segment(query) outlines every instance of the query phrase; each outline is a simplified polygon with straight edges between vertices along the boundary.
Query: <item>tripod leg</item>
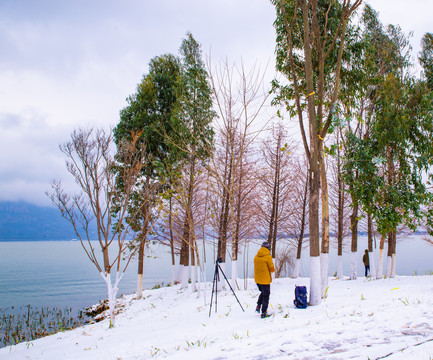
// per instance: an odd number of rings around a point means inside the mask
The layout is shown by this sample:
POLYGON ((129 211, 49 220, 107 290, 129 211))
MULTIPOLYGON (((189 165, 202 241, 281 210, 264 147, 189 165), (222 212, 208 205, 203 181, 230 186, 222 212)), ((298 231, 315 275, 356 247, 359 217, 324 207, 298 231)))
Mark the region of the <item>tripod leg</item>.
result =
POLYGON ((210 318, 212 305, 214 291, 215 289, 215 306, 217 306, 217 293, 215 285, 216 287, 217 285, 217 276, 218 278, 217 272, 217 268, 216 266, 213 281, 213 283, 211 297, 210 303, 209 316, 210 318))
POLYGON ((242 306, 234 291, 225 274, 219 265, 220 264, 217 264, 223 275, 232 292, 241 308, 243 311, 244 313, 245 311, 242 306))
POLYGON ((215 267, 215 312, 217 312, 217 302, 218 286, 219 279, 218 266, 218 262, 215 267))

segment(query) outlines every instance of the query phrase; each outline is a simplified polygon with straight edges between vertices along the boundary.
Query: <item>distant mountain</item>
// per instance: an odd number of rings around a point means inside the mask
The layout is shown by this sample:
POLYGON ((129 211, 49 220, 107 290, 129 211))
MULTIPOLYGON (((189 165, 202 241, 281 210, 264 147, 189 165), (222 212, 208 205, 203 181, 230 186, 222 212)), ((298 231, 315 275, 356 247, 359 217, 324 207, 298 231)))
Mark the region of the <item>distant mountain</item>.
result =
POLYGON ((70 223, 62 217, 58 209, 50 207, 43 207, 37 206, 23 202, 0 202, 0 241, 12 241, 16 240, 27 241, 50 240, 70 240, 77 237, 70 223))

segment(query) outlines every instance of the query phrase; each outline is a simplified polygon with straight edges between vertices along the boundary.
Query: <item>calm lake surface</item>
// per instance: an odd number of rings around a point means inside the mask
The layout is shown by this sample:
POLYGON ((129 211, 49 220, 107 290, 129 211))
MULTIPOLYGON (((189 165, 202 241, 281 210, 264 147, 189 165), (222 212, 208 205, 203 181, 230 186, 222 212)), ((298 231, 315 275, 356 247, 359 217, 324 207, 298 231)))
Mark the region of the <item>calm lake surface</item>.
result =
MULTIPOLYGON (((95 267, 88 259, 78 241, 28 241, 26 242, 0 242, 0 308, 25 306, 29 304, 33 306, 66 307, 71 307, 75 310, 90 306, 106 298, 106 287, 95 267)), ((397 245, 397 275, 430 274, 433 270, 433 247, 423 240, 421 236, 411 236, 399 239, 397 245)), ((148 289, 157 284, 169 284, 171 276, 171 259, 168 247, 157 245, 152 245, 145 262, 143 286, 148 289)), ((133 261, 121 281, 118 295, 135 293, 136 285, 137 262, 133 261)), ((253 276, 253 265, 252 260, 260 245, 256 244, 250 244, 248 252, 248 272, 242 263, 243 255, 239 255, 239 276, 247 272, 249 278, 253 276)), ((360 237, 358 245, 358 275, 363 277, 362 255, 367 244, 365 237, 360 237)), ((206 267, 207 280, 212 281, 215 255, 212 248, 207 250, 207 255, 209 262, 206 267)), ((308 276, 309 265, 308 256, 309 249, 305 249, 301 265, 301 276, 308 276)), ((331 247, 329 273, 331 277, 336 270, 337 264, 336 249, 331 247)), ((343 262, 345 274, 349 274, 350 264, 350 253, 344 253, 343 262)), ((230 266, 226 266, 226 276, 230 277, 230 266)))

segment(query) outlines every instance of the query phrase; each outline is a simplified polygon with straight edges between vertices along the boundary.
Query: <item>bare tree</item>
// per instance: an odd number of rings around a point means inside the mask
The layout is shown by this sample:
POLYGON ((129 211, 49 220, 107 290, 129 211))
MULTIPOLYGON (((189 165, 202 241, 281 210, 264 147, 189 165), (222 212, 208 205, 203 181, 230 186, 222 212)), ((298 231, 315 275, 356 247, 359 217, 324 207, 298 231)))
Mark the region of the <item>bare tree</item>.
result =
POLYGON ((292 277, 297 278, 300 274, 300 266, 302 250, 308 243, 309 239, 304 238, 308 225, 308 175, 308 162, 304 156, 302 160, 298 158, 294 163, 292 170, 294 175, 292 185, 293 190, 292 195, 292 207, 291 215, 285 224, 285 232, 287 235, 289 241, 296 250, 296 257, 293 266, 292 277))
POLYGON ((344 238, 348 236, 350 232, 350 220, 349 216, 350 196, 346 190, 346 186, 342 178, 342 160, 341 160, 343 148, 341 144, 342 140, 341 129, 336 132, 335 138, 336 150, 335 158, 331 158, 330 166, 331 180, 329 184, 329 192, 331 196, 329 202, 331 211, 331 215, 330 227, 333 233, 336 234, 337 244, 337 279, 343 279, 344 275, 342 257, 343 259, 344 238))
POLYGON ((242 189, 244 185, 245 164, 246 154, 261 131, 265 128, 271 117, 265 113, 269 92, 263 89, 263 79, 265 72, 261 72, 255 65, 250 71, 246 71, 243 64, 239 68, 229 65, 227 61, 215 69, 209 64, 209 73, 219 119, 216 123, 216 129, 220 139, 220 146, 212 160, 210 166, 211 175, 214 179, 215 187, 215 192, 218 196, 217 215, 218 252, 217 257, 222 259, 222 269, 225 265, 228 238, 232 235, 232 278, 236 282, 237 268, 238 235, 240 231, 237 227, 237 221, 242 211, 242 189), (259 120, 263 121, 258 128, 256 124, 259 120))
POLYGON ((292 215, 294 205, 292 200, 294 191, 293 183, 295 175, 293 161, 294 146, 292 142, 289 142, 288 137, 280 123, 272 131, 270 138, 264 141, 262 151, 263 167, 260 179, 260 187, 262 196, 258 202, 261 216, 262 237, 266 238, 270 245, 272 256, 275 260, 277 240, 287 237, 284 231, 286 227, 286 223, 292 215))
MULTIPOLYGON (((300 0, 295 1, 271 0, 277 11, 277 17, 275 23, 277 34, 277 69, 286 76, 291 85, 282 87, 276 84, 275 88, 279 88, 278 100, 291 110, 293 115, 297 114, 305 152, 309 162, 309 225, 310 247, 310 305, 319 304, 327 286, 328 274, 321 270, 321 260, 328 261, 329 244, 323 244, 320 252, 319 215, 320 189, 322 191, 322 210, 328 206, 325 186, 321 188, 320 180, 326 177, 323 159, 323 142, 330 128, 340 88, 342 59, 347 27, 351 15, 361 5, 362 0, 349 1, 328 1, 324 2, 300 0), (308 118, 308 134, 304 125, 305 113, 308 118)), ((327 211, 322 211, 322 216, 327 216, 327 211)))
POLYGON ((63 217, 71 223, 89 260, 93 263, 106 284, 110 311, 110 327, 115 325, 115 301, 118 290, 118 285, 135 252, 129 252, 128 247, 131 242, 126 239, 131 229, 126 220, 134 215, 127 212, 133 188, 141 171, 141 163, 138 156, 132 151, 135 147, 136 135, 131 144, 122 144, 118 149, 118 154, 125 158, 129 157, 131 166, 125 167, 119 172, 115 171, 116 164, 113 154, 113 143, 111 133, 107 133, 103 130, 89 130, 77 129, 71 135, 71 140, 60 146, 60 149, 66 157, 66 163, 67 169, 74 179, 78 187, 78 193, 71 195, 64 191, 61 181, 56 180, 52 181, 52 192, 47 193, 54 205, 58 207, 63 217), (91 233, 92 227, 96 227, 96 236, 91 233), (115 183, 120 181, 123 185, 122 190, 115 183), (111 277, 113 270, 115 275, 113 280, 111 277), (115 249, 114 253, 108 250, 115 249))

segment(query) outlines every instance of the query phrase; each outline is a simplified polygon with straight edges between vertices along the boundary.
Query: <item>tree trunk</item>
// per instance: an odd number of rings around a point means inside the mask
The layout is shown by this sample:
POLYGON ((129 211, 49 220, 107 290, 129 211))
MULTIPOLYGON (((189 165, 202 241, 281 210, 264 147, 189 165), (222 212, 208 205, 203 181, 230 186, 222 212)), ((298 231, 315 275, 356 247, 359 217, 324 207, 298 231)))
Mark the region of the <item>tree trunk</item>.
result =
MULTIPOLYGON (((188 275, 188 264, 191 268, 191 278, 192 288, 194 291, 196 287, 195 280, 195 259, 193 246, 195 237, 194 232, 194 226, 193 215, 191 206, 192 206, 194 190, 195 172, 195 164, 196 160, 194 154, 190 156, 189 169, 188 191, 187 196, 186 203, 185 216, 183 236, 183 241, 182 248, 185 250, 184 265, 186 268, 186 272, 188 275), (191 261, 188 261, 190 257, 191 261)), ((181 287, 183 288, 188 286, 188 276, 182 278, 182 283, 181 287)))
POLYGON ((383 274, 383 253, 385 241, 386 238, 385 235, 381 235, 380 247, 379 260, 378 268, 377 273, 377 279, 378 279, 382 278, 383 274))
POLYGON ((307 172, 306 182, 305 182, 303 198, 302 211, 301 223, 300 230, 300 234, 298 239, 297 248, 297 252, 293 276, 295 278, 299 277, 300 273, 300 266, 302 250, 303 240, 304 236, 306 219, 307 205, 307 199, 309 184, 309 173, 307 172))
POLYGON ((314 150, 312 153, 312 160, 310 164, 310 189, 309 212, 309 222, 310 244, 310 305, 318 305, 321 300, 321 280, 320 255, 319 222, 319 208, 320 174, 317 163, 317 152, 315 157, 314 155, 314 150))
POLYGON ((280 162, 281 137, 278 134, 277 143, 275 157, 275 166, 273 186, 272 203, 270 218, 269 226, 268 241, 271 247, 271 255, 273 259, 275 259, 276 253, 276 241, 278 226, 277 227, 278 219, 278 213, 279 191, 280 162))
POLYGON ((232 274, 231 272, 232 286, 234 288, 239 288, 237 281, 238 277, 238 257, 240 237, 241 214, 242 208, 242 201, 243 179, 244 174, 243 169, 243 161, 241 157, 239 165, 237 188, 237 192, 236 211, 234 229, 234 234, 232 242, 232 274))
POLYGON ((374 259, 373 242, 373 222, 371 216, 368 212, 367 216, 368 228, 368 247, 370 263, 370 274, 373 278, 376 277, 376 268, 374 259))
POLYGON ((110 262, 109 261, 109 257, 108 246, 103 246, 105 247, 102 247, 103 258, 104 266, 105 273, 109 274, 111 270, 110 262))
POLYGON ((186 238, 184 238, 181 245, 179 266, 178 279, 181 285, 181 289, 187 287, 188 283, 189 255, 189 246, 185 239, 186 238))
MULTIPOLYGON (((328 189, 326 173, 325 161, 323 157, 324 156, 322 148, 320 160, 321 188, 322 212, 322 233, 321 256, 321 275, 322 279, 321 283, 322 291, 321 295, 324 299, 328 285, 329 261, 329 206, 328 189)), ((323 141, 321 145, 323 148, 323 141)))
POLYGON ((306 2, 301 2, 303 18, 304 36, 303 40, 304 46, 305 74, 306 84, 308 97, 307 99, 308 105, 307 109, 308 113, 309 132, 310 140, 309 173, 309 188, 310 192, 309 197, 309 225, 310 247, 310 305, 318 305, 321 301, 321 279, 320 256, 319 219, 320 174, 319 161, 320 154, 315 102, 316 101, 312 60, 311 40, 312 36, 310 30, 309 7, 306 2))
MULTIPOLYGON (((221 209, 219 229, 218 240, 218 245, 217 258, 221 258, 224 264, 226 259, 227 235, 229 219, 229 211, 230 205, 229 196, 229 192, 231 188, 232 172, 232 166, 231 155, 227 154, 225 171, 226 177, 225 175, 223 179, 224 183, 222 184, 223 192, 221 200, 221 209)), ((227 146, 227 152, 229 149, 227 146)))
MULTIPOLYGON (((395 261, 396 239, 396 231, 391 231, 388 235, 388 256, 387 269, 388 267, 387 276, 390 277, 394 277, 395 273, 395 261)), ((388 159, 388 186, 394 187, 396 174, 394 161, 393 158, 393 151, 392 147, 389 147, 387 153, 388 159)))
POLYGON ((136 295, 137 299, 141 299, 142 297, 143 287, 143 283, 144 263, 144 255, 145 241, 141 240, 140 242, 138 254, 138 269, 137 286, 136 295))
POLYGON ((396 252, 395 253, 396 245, 396 233, 391 231, 388 235, 388 249, 387 260, 387 277, 393 278, 395 275, 395 264, 396 260, 395 256, 396 252))
POLYGON ((279 219, 279 215, 280 183, 280 159, 278 165, 278 170, 276 180, 275 206, 274 217, 273 232, 273 236, 271 246, 272 253, 271 255, 274 260, 276 257, 276 247, 278 228, 279 219))
POLYGON ((169 202, 169 209, 168 220, 169 224, 170 244, 170 248, 172 265, 171 280, 170 284, 172 285, 170 286, 174 286, 175 282, 175 259, 174 238, 173 230, 172 217, 173 213, 172 202, 172 197, 170 197, 169 202))
POLYGON ((116 280, 115 278, 114 284, 112 284, 111 279, 111 274, 109 273, 105 273, 105 274, 101 272, 100 275, 103 279, 106 284, 107 288, 107 294, 109 306, 110 320, 110 327, 114 327, 115 325, 115 304, 118 291, 118 285, 120 281, 121 277, 117 271, 116 274, 116 280))
POLYGON ((144 263, 144 258, 145 246, 147 237, 149 222, 148 210, 146 206, 143 206, 143 222, 140 237, 138 256, 137 288, 136 293, 137 299, 142 299, 143 285, 144 263))
POLYGON ((357 277, 357 260, 358 226, 358 210, 359 206, 357 201, 354 199, 352 200, 353 208, 353 209, 351 217, 351 255, 352 253, 351 260, 351 270, 350 279, 354 281, 357 277))
MULTIPOLYGON (((343 252, 343 231, 344 211, 345 195, 344 189, 344 185, 342 181, 340 176, 337 177, 338 193, 338 199, 337 220, 338 224, 337 225, 337 246, 338 250, 337 279, 344 279, 343 264, 342 258, 343 252)), ((341 165, 338 157, 337 171, 339 175, 341 172, 341 165)))
POLYGON ((340 279, 344 279, 343 262, 343 257, 342 255, 338 255, 337 258, 337 278, 340 279))
MULTIPOLYGON (((230 206, 230 192, 232 188, 232 165, 231 156, 229 155, 227 156, 231 159, 227 159, 226 166, 226 170, 227 174, 224 178, 225 183, 222 184, 223 188, 223 195, 221 199, 222 204, 221 209, 220 223, 219 226, 218 243, 217 258, 219 258, 223 261, 219 264, 221 267, 221 269, 225 270, 226 255, 227 249, 227 239, 229 222, 230 206)), ((225 285, 220 276, 220 280, 217 285, 217 290, 224 289, 225 285)))

